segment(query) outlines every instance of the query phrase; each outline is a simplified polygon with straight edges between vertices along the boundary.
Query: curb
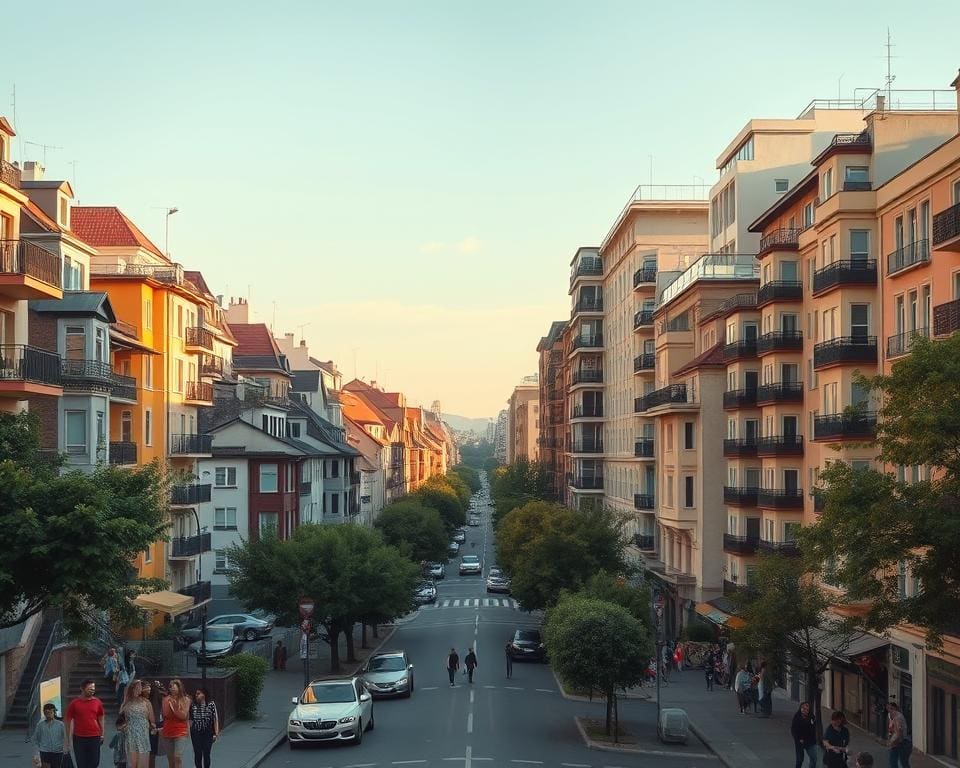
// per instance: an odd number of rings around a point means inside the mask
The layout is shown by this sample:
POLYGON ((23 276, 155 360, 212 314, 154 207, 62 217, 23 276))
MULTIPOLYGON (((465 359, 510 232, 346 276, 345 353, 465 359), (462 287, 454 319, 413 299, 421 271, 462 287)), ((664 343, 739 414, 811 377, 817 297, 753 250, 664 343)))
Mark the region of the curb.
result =
MULTIPOLYGON (((562 697, 569 700, 592 703, 605 702, 605 697, 601 694, 593 698, 576 694, 571 694, 566 691, 555 671, 551 666, 551 671, 562 697)), ((644 696, 634 694, 622 693, 617 695, 618 700, 645 701, 649 701, 653 698, 650 695, 644 696)))
POLYGON ((589 738, 578 716, 574 716, 574 722, 586 746, 590 749, 601 751, 628 754, 635 754, 679 758, 702 759, 720 759, 715 753, 696 753, 666 750, 656 750, 623 746, 617 746, 595 741, 589 738))
POLYGON ((739 768, 741 767, 731 762, 718 751, 714 747, 695 723, 688 717, 688 725, 691 731, 710 751, 715 758, 726 768, 739 768))

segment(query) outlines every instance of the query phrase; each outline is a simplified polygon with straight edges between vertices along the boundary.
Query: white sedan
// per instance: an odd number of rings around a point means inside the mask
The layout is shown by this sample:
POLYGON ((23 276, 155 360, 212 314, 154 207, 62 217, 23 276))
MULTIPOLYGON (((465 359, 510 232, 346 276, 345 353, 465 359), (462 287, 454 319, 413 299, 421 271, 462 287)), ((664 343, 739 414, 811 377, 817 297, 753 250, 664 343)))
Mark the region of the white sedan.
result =
POLYGON ((374 720, 372 698, 359 677, 342 679, 313 681, 304 690, 301 696, 291 699, 295 706, 288 718, 287 739, 291 750, 306 744, 324 741, 348 741, 358 746, 362 741, 364 731, 374 730, 374 720))

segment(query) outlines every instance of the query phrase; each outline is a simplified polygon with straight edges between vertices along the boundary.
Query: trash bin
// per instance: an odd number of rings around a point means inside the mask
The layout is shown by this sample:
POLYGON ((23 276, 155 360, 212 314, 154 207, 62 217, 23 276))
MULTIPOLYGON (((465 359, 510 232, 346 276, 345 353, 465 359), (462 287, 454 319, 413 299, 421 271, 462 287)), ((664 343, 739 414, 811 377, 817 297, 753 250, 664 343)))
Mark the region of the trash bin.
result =
POLYGON ((674 743, 687 744, 689 731, 689 724, 687 714, 682 708, 665 708, 660 711, 658 726, 658 736, 663 743, 674 743))

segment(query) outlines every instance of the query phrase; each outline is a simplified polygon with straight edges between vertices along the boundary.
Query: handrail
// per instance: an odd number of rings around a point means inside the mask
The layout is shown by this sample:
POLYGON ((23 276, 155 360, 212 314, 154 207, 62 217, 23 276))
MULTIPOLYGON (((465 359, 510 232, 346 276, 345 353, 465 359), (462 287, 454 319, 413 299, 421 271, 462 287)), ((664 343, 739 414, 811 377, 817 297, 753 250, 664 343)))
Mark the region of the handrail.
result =
POLYGON ((27 730, 25 741, 29 742, 32 735, 30 724, 31 713, 39 708, 40 685, 43 679, 45 670, 53 650, 62 640, 62 619, 57 619, 53 626, 31 684, 31 696, 26 710, 27 730))

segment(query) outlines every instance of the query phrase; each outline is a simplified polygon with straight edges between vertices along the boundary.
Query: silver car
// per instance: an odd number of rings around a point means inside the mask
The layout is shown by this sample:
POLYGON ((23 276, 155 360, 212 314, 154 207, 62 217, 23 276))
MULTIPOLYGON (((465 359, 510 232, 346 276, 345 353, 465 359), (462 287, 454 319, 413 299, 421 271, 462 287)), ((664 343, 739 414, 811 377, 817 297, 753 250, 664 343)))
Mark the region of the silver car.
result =
POLYGON ((360 673, 367 690, 375 697, 400 696, 409 698, 414 690, 414 684, 413 665, 404 651, 390 651, 376 654, 370 657, 361 668, 360 673))
POLYGON ((295 705, 288 718, 287 739, 291 750, 306 744, 324 741, 349 741, 356 745, 361 744, 364 731, 373 730, 375 725, 372 702, 372 697, 359 677, 342 679, 313 681, 304 690, 300 697, 294 697, 291 702, 295 705))
POLYGON ((188 650, 197 656, 197 665, 206 665, 214 663, 218 659, 231 655, 239 649, 240 640, 233 627, 218 626, 213 628, 208 626, 203 640, 197 640, 188 646, 188 650))

